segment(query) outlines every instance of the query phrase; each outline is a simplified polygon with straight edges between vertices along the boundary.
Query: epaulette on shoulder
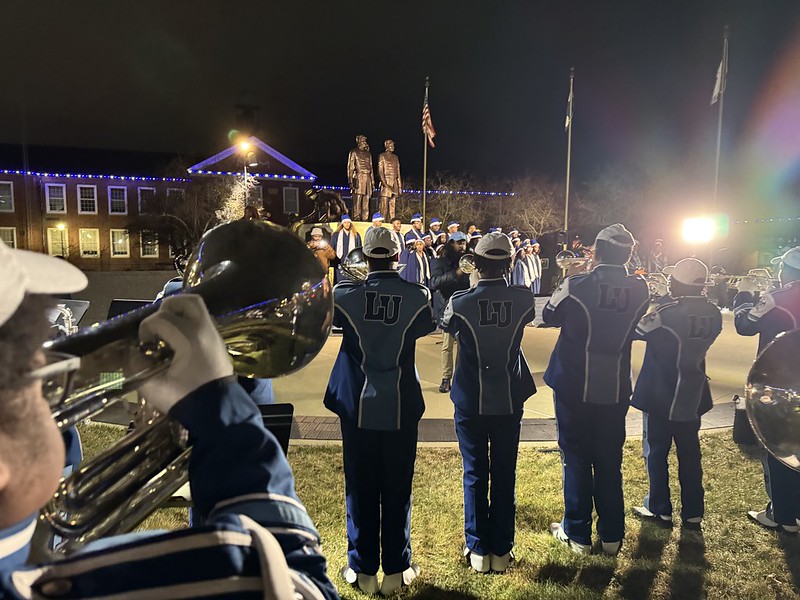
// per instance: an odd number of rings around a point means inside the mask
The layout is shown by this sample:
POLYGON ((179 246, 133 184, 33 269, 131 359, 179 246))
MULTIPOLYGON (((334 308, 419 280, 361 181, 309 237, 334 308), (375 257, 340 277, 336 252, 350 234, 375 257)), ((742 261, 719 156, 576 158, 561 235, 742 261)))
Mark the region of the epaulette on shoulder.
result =
POLYGON ((363 285, 365 282, 345 281, 341 281, 334 286, 333 290, 335 291, 340 290, 345 291, 350 289, 354 289, 363 285))
POLYGON ((666 302, 662 304, 656 305, 655 310, 659 312, 667 308, 673 307, 678 305, 679 304, 679 300, 677 299, 673 299, 673 300, 666 302))

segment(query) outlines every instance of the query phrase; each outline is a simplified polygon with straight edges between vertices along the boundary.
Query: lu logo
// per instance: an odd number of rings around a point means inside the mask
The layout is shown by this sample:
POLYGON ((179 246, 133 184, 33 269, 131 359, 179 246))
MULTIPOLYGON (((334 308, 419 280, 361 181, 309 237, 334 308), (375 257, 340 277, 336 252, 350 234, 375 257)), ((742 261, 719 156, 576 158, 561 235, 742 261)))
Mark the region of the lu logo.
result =
POLYGON ((615 310, 621 313, 626 312, 630 306, 631 289, 626 287, 613 287, 607 284, 600 284, 599 289, 600 293, 598 305, 598 308, 602 310, 615 310))
POLYGON ((364 321, 379 321, 386 325, 393 325, 398 322, 399 316, 400 306, 403 299, 400 295, 379 294, 374 291, 367 291, 365 294, 365 308, 364 321))
POLYGON ((711 318, 707 316, 689 315, 690 323, 689 339, 700 339, 705 340, 709 338, 711 334, 711 318))
POLYGON ((496 326, 502 328, 508 327, 511 323, 512 311, 512 301, 491 301, 487 299, 478 300, 479 310, 479 326, 496 326))

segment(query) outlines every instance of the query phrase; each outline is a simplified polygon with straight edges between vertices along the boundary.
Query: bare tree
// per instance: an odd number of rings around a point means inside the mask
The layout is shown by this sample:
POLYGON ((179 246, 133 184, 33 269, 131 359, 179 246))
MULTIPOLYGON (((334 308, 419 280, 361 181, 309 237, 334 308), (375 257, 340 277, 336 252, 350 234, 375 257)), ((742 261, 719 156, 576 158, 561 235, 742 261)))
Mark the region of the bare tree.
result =
POLYGON ((535 237, 548 233, 559 231, 563 228, 564 202, 564 190, 563 186, 543 177, 529 174, 521 178, 512 181, 511 186, 514 196, 503 197, 497 202, 493 217, 500 224, 517 227, 521 231, 535 237))

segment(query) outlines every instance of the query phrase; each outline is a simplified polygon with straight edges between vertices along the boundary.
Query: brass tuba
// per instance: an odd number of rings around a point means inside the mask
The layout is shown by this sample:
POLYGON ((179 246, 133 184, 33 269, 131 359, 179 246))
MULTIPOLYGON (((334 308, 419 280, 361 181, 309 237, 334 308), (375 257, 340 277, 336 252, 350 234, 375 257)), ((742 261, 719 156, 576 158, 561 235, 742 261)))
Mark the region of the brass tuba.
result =
MULTIPOLYGON (((369 273, 369 267, 366 256, 363 251, 363 247, 357 247, 350 251, 341 263, 341 272, 350 280, 357 283, 362 283, 366 281, 369 273)), ((404 263, 400 263, 395 266, 395 270, 400 273, 408 266, 404 263)))
POLYGON ((475 264, 474 255, 469 253, 463 255, 459 258, 458 265, 460 270, 466 274, 470 274, 474 273, 477 269, 475 264))
MULTIPOLYGON (((332 321, 332 296, 329 283, 319 262, 300 240, 286 229, 270 223, 240 220, 216 227, 205 234, 188 261, 184 277, 184 290, 202 296, 226 345, 237 374, 249 377, 272 378, 298 370, 312 360, 325 343, 332 321)), ((186 443, 186 432, 173 420, 152 410, 144 398, 138 429, 97 457, 81 463, 73 474, 63 480, 50 503, 42 509, 41 518, 62 539, 55 551, 68 553, 101 536, 131 531, 187 480, 187 467, 191 449, 186 443)), ((81 364, 71 388, 59 390, 59 398, 49 398, 58 427, 65 429, 98 413, 138 387, 144 381, 169 367, 170 351, 162 344, 144 348, 138 342, 138 326, 144 318, 158 310, 159 301, 48 344, 48 349, 81 357, 81 364), (131 372, 132 356, 143 352, 152 358, 152 366, 131 372)))

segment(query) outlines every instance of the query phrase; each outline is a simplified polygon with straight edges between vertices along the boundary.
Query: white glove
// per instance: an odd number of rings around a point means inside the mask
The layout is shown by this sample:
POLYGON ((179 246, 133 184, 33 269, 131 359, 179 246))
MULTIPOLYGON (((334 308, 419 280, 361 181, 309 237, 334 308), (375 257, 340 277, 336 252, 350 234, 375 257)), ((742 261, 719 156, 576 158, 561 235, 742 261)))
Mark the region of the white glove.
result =
POLYGON ((143 320, 139 328, 139 337, 142 342, 163 340, 174 353, 169 368, 163 373, 150 379, 140 387, 143 396, 158 410, 165 414, 179 401, 203 385, 210 382, 233 374, 233 366, 223 341, 214 324, 201 297, 193 294, 183 294, 164 299, 156 313, 143 320))

